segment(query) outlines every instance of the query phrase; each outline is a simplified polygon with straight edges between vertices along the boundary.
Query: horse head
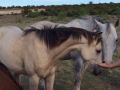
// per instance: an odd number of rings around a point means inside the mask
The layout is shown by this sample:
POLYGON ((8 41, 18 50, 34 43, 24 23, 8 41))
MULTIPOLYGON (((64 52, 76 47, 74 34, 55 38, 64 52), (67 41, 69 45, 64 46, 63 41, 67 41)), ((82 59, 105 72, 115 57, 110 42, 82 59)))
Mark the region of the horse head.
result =
POLYGON ((99 33, 98 35, 94 37, 95 39, 94 43, 93 43, 89 46, 90 47, 85 49, 89 49, 88 50, 84 52, 85 51, 81 51, 81 54, 84 60, 88 62, 87 63, 91 68, 92 66, 92 72, 94 75, 98 75, 101 71, 101 68, 97 65, 95 64, 98 63, 102 63, 102 53, 101 42, 99 42, 101 38, 98 37, 100 37, 102 33, 99 33), (86 59, 89 58, 90 59, 91 57, 91 60, 86 59))
POLYGON ((113 24, 112 24, 108 22, 101 23, 96 20, 95 20, 98 25, 99 25, 101 33, 102 32, 103 32, 102 37, 102 49, 103 55, 102 53, 103 61, 106 63, 112 63, 113 62, 112 59, 113 54, 116 48, 116 42, 118 41, 118 37, 116 31, 116 27, 118 27, 119 23, 119 19, 113 24))

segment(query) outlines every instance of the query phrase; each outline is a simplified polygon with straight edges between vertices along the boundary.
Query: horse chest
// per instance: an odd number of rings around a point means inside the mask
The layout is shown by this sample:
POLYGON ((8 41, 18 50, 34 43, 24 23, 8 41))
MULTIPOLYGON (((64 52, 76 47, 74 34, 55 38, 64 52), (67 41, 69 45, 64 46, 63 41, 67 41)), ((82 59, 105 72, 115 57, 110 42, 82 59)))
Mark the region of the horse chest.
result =
POLYGON ((54 74, 57 68, 58 64, 54 65, 50 65, 43 68, 37 70, 37 73, 39 77, 44 78, 48 76, 49 75, 50 75, 54 74))

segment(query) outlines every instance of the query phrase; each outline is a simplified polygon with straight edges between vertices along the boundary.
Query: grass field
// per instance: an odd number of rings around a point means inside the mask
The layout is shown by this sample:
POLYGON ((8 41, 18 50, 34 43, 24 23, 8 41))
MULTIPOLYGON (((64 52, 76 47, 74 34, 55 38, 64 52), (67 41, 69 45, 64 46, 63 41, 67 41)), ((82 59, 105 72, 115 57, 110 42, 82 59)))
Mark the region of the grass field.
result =
MULTIPOLYGON (((103 69, 101 74, 98 76, 96 76, 92 75, 89 69, 87 69, 83 78, 81 86, 81 90, 120 90, 120 68, 115 68, 113 69, 103 69)), ((20 15, 3 15, 5 16, 0 16, 0 26, 6 26, 8 25, 17 26, 22 29, 25 27, 35 23, 41 21, 45 20, 60 23, 67 23, 75 19, 74 17, 67 17, 63 19, 59 19, 58 17, 49 16, 49 17, 44 16, 40 16, 36 18, 31 18, 23 17, 20 15)), ((55 84, 54 86, 55 90, 72 90, 74 89, 73 80, 73 71, 72 60, 68 60, 70 61, 60 61, 59 67, 58 68, 56 72, 55 84)), ((120 41, 118 41, 117 44, 117 48, 115 52, 113 57, 113 61, 120 59, 120 41)), ((22 80, 21 85, 23 86, 24 90, 29 90, 28 79, 26 76, 22 76, 22 80)), ((114 18, 110 17, 103 15, 105 16, 99 16, 104 20, 109 21, 109 22, 113 23, 117 20, 114 18)), ((120 38, 120 24, 119 27, 117 29, 117 33, 120 38)), ((43 90, 42 87, 39 86, 39 90, 43 90)), ((118 17, 120 18, 120 16, 115 16, 118 17)))

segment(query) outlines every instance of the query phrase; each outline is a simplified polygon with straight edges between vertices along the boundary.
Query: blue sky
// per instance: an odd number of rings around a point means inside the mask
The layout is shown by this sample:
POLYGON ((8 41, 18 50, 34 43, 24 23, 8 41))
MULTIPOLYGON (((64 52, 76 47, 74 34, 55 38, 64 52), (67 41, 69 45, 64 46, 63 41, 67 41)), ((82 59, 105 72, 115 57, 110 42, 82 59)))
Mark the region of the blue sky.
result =
POLYGON ((5 7, 14 5, 15 6, 22 6, 33 5, 37 6, 35 5, 56 5, 69 4, 73 5, 74 4, 83 4, 81 3, 87 4, 91 1, 94 3, 100 3, 98 2, 103 3, 107 2, 106 3, 112 2, 116 3, 120 3, 120 0, 0 0, 0 6, 5 6, 5 7))

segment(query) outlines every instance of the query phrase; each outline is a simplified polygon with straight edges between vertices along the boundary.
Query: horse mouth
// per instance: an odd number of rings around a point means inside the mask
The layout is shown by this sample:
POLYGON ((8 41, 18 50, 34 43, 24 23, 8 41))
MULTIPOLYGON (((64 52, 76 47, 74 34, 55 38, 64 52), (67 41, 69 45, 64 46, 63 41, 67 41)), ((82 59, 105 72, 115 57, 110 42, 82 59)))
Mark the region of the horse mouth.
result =
POLYGON ((92 74, 96 76, 98 76, 101 72, 101 67, 96 65, 95 65, 92 70, 92 74))

